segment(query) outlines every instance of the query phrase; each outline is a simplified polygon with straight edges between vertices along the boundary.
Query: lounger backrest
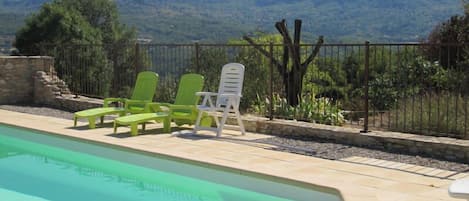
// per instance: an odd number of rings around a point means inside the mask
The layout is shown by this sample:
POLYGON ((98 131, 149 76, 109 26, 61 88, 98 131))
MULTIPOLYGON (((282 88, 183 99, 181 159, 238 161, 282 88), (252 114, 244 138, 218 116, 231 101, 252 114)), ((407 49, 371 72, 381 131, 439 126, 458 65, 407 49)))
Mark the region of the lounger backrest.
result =
POLYGON ((195 94, 203 89, 204 82, 204 78, 202 75, 198 74, 186 74, 182 76, 180 81, 179 86, 174 104, 177 105, 195 105, 199 102, 200 96, 196 96, 195 94))
POLYGON ((137 77, 134 89, 133 88, 133 93, 131 97, 132 100, 139 100, 152 101, 156 90, 159 78, 158 74, 154 72, 148 71, 143 71, 145 72, 140 72, 137 77))

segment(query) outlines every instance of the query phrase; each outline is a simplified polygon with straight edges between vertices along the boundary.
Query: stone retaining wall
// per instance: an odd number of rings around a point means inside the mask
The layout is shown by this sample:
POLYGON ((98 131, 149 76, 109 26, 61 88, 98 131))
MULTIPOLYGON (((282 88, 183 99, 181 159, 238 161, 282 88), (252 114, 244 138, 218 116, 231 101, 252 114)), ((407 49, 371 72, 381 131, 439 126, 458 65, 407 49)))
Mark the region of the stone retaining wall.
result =
MULTIPOLYGON (((360 133, 360 129, 325 125, 304 122, 300 122, 289 120, 275 120, 271 121, 266 118, 251 116, 244 116, 243 120, 246 130, 251 132, 262 133, 278 136, 306 136, 310 138, 324 140, 337 143, 388 151, 405 154, 415 155, 417 154, 452 161, 467 163, 469 162, 469 140, 455 139, 454 138, 426 136, 402 133, 394 132, 374 131, 367 133, 360 133)), ((234 119, 230 119, 227 123, 236 124, 234 119)))
POLYGON ((45 105, 50 107, 72 111, 84 110, 89 108, 102 106, 103 100, 72 95, 65 82, 59 79, 56 75, 54 68, 54 61, 52 57, 42 56, 34 56, 30 57, 24 56, 0 56, 0 104, 32 104, 45 105))
POLYGON ((29 103, 33 102, 34 92, 34 87, 35 83, 33 78, 37 71, 51 72, 53 68, 53 58, 49 57, 39 56, 30 57, 20 56, 0 56, 0 104, 8 104, 29 103))

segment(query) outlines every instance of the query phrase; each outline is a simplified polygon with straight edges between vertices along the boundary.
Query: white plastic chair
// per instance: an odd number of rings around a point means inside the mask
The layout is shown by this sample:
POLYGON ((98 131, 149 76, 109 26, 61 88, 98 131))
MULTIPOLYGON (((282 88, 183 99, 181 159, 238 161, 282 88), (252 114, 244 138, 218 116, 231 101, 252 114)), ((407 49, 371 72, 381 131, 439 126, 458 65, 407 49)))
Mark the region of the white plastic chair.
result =
POLYGON ((448 192, 451 197, 469 200, 469 178, 465 178, 463 179, 459 179, 454 181, 449 187, 448 192))
POLYGON ((220 136, 227 120, 228 116, 235 116, 237 119, 239 129, 244 136, 245 134, 245 129, 240 116, 239 108, 240 100, 242 96, 242 89, 244 77, 244 65, 237 63, 229 63, 223 66, 219 86, 218 93, 208 92, 197 92, 196 95, 203 96, 202 105, 197 106, 200 111, 194 128, 194 133, 200 130, 211 130, 216 132, 217 137, 220 136), (209 127, 202 127, 200 124, 204 112, 205 112, 214 117, 217 128, 209 127), (214 105, 213 102, 212 97, 216 97, 216 102, 214 105), (218 119, 221 112, 221 121, 218 119))

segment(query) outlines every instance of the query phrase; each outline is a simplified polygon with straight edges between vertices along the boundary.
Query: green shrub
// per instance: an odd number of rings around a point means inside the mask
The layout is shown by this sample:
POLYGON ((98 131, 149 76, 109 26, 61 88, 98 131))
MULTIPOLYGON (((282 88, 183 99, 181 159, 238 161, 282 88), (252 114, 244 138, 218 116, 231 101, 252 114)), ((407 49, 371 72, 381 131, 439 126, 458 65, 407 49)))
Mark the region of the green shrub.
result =
MULTIPOLYGON (((333 125, 343 125, 345 120, 342 114, 342 110, 339 109, 339 104, 333 102, 326 98, 316 98, 312 95, 307 95, 302 98, 299 105, 293 107, 288 104, 286 99, 279 96, 279 94, 275 94, 273 100, 274 107, 273 108, 273 115, 277 118, 295 119, 300 121, 315 122, 322 124, 333 125)), ((257 100, 253 107, 256 113, 262 115, 268 115, 269 111, 270 99, 263 99, 257 96, 257 100)))

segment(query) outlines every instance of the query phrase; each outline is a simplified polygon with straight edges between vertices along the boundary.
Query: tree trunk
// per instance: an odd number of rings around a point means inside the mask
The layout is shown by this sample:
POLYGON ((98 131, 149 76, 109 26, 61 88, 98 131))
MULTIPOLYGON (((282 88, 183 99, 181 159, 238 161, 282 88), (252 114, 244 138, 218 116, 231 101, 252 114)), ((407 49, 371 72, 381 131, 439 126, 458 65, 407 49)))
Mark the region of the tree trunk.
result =
POLYGON ((288 74, 284 79, 286 82, 284 86, 285 86, 285 91, 287 96, 287 100, 288 104, 292 106, 296 106, 300 103, 301 99, 302 85, 302 78, 303 76, 298 72, 293 71, 289 73, 288 74))
POLYGON ((294 39, 292 40, 288 32, 285 19, 275 23, 275 27, 283 37, 283 52, 282 63, 281 63, 270 55, 267 51, 259 47, 253 40, 246 36, 242 37, 256 49, 260 51, 265 56, 270 58, 273 63, 277 68, 279 72, 283 77, 283 82, 288 104, 291 106, 296 106, 300 103, 301 99, 302 85, 303 77, 306 73, 308 66, 314 59, 317 55, 324 41, 322 36, 320 36, 315 46, 313 51, 305 61, 301 63, 300 41, 302 20, 295 20, 295 26, 294 39), (288 65, 291 58, 291 67, 289 70, 288 65))

